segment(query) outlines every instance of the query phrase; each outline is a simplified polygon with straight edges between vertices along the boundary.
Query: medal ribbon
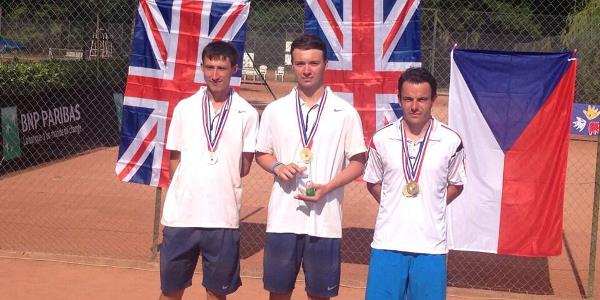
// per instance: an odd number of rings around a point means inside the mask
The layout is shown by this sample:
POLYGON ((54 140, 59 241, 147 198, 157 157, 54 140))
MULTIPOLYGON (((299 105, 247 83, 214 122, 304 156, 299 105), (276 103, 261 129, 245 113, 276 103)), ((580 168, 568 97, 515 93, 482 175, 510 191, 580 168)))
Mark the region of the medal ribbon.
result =
POLYGON ((301 107, 301 102, 300 97, 298 91, 296 91, 296 109, 298 125, 302 142, 304 148, 311 148, 313 138, 317 130, 320 119, 325 106, 327 90, 325 89, 318 105, 319 106, 316 119, 309 133, 308 130, 308 114, 307 117, 307 123, 304 122, 304 118, 301 107))
POLYGON ((400 123, 400 132, 402 140, 403 150, 403 166, 405 178, 407 183, 413 181, 418 182, 420 175, 421 170, 425 155, 426 150, 429 140, 433 125, 433 120, 430 120, 427 128, 424 135, 423 141, 420 146, 414 163, 411 162, 408 147, 407 137, 402 120, 400 123))
POLYGON ((203 104, 203 124, 205 135, 207 139, 207 147, 209 152, 215 152, 218 146, 219 141, 226 123, 229 113, 232 100, 232 93, 230 89, 228 98, 223 106, 221 110, 221 114, 218 121, 214 136, 213 137, 211 125, 212 121, 211 114, 210 102, 207 95, 208 91, 205 91, 202 106, 203 104))

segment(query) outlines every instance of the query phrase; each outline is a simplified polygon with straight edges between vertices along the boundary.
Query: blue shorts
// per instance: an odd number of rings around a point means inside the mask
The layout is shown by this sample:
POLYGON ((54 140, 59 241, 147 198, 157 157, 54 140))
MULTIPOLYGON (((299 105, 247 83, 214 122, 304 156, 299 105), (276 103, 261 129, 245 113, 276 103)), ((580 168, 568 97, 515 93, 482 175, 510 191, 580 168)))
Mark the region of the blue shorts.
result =
POLYGON ((239 249, 240 235, 238 229, 173 227, 163 227, 163 241, 160 248, 160 268, 161 290, 166 293, 172 293, 189 287, 192 283, 193 274, 200 254, 202 255, 203 286, 217 295, 226 295, 235 292, 241 284, 240 273, 240 262, 239 249))
POLYGON ((446 299, 446 255, 423 254, 406 252, 372 249, 367 281, 366 300, 394 300, 415 299, 446 299))
POLYGON ((340 274, 340 239, 315 237, 301 234, 283 233, 267 233, 265 245, 264 260, 264 275, 263 280, 264 288, 270 292, 284 294, 291 293, 295 286, 295 281, 301 265, 305 275, 306 291, 309 295, 319 297, 332 297, 337 296, 339 290, 340 274))

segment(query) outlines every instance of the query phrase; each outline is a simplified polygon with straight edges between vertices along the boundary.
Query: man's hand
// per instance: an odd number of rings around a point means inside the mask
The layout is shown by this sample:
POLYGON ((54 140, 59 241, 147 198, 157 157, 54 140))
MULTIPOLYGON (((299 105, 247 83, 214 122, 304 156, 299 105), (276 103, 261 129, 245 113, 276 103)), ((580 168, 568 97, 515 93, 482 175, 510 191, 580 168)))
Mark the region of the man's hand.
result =
POLYGON ((312 184, 310 187, 314 188, 315 190, 314 196, 307 196, 306 193, 300 193, 294 196, 295 199, 311 202, 316 202, 318 201, 331 191, 329 185, 325 184, 312 184))
POLYGON ((302 173, 306 170, 306 167, 301 167, 295 164, 296 163, 291 163, 286 165, 282 164, 276 167, 273 171, 275 175, 287 181, 288 180, 295 178, 296 175, 302 173))

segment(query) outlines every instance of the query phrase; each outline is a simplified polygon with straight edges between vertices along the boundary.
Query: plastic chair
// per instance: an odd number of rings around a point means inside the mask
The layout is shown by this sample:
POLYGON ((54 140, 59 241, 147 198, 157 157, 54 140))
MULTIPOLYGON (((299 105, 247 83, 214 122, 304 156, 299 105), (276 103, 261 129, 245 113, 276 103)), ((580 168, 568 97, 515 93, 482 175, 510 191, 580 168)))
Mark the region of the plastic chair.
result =
POLYGON ((281 77, 281 81, 284 81, 285 69, 283 66, 278 66, 276 71, 275 72, 275 79, 276 81, 279 76, 281 77))
POLYGON ((265 65, 260 65, 259 67, 259 71, 263 78, 266 79, 268 67, 265 65))

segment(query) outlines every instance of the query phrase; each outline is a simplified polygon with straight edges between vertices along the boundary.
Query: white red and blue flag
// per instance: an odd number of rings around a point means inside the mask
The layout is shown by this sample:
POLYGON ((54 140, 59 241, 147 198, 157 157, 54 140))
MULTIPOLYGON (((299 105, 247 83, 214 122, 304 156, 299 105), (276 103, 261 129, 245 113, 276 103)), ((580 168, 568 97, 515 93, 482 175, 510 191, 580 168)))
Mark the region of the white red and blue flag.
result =
MULTIPOLYGON (((157 186, 166 186, 168 182, 168 165, 169 156, 164 147, 171 113, 178 102, 196 92, 204 84, 201 66, 201 53, 205 46, 213 40, 229 40, 240 53, 237 64, 241 66, 246 35, 246 23, 251 3, 241 0, 214 0, 210 1, 188 0, 140 0, 136 17, 128 77, 124 95, 123 114, 118 159, 115 170, 119 180, 157 186)), ((232 86, 240 86, 241 70, 231 80, 232 86)))
POLYGON ((375 130, 390 122, 395 121, 402 114, 397 98, 397 81, 403 70, 415 66, 421 66, 419 22, 420 9, 418 0, 305 0, 305 32, 317 35, 325 42, 327 49, 328 66, 325 75, 325 82, 338 95, 355 106, 362 118, 365 139, 369 140, 375 130))
POLYGON ((521 256, 544 256, 559 255, 562 248, 562 229, 564 196, 571 113, 574 96, 576 67, 576 60, 572 52, 550 53, 521 53, 455 49, 452 54, 449 99, 449 125, 462 136, 466 157, 467 183, 462 194, 449 207, 449 223, 448 240, 450 249, 467 250, 521 256))

